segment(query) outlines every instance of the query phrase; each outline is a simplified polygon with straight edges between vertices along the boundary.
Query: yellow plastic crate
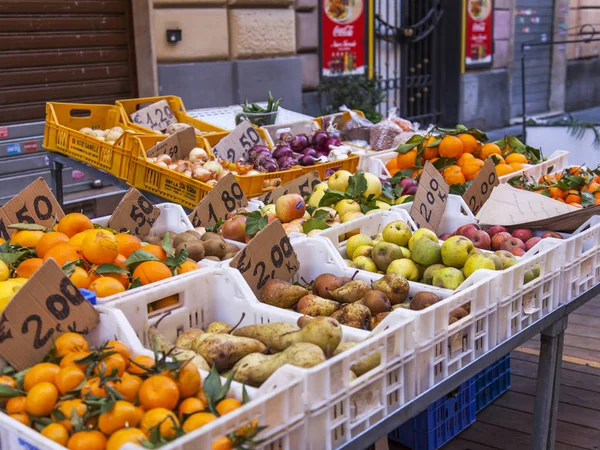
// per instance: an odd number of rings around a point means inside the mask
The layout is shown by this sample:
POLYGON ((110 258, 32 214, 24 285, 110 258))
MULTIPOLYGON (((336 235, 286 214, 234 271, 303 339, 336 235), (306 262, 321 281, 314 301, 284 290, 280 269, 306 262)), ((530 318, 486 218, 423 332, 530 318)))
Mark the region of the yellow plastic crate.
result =
POLYGON ((89 164, 94 167, 105 171, 122 180, 127 180, 129 176, 131 153, 126 136, 133 133, 136 128, 129 127, 123 112, 119 107, 112 105, 102 105, 48 102, 46 106, 46 120, 44 134, 43 147, 49 151, 57 152, 89 164), (81 128, 88 127, 94 129, 109 129, 118 125, 126 131, 113 145, 80 132, 81 128))
MULTIPOLYGON (((342 124, 343 125, 345 125, 351 118, 349 112, 341 112, 339 113, 331 114, 330 116, 337 116, 339 114, 343 115, 342 124)), ((319 127, 319 128, 323 129, 323 116, 319 117, 317 117, 312 120, 317 123, 319 127)), ((363 112, 358 110, 354 110, 352 111, 362 117, 365 117, 363 112)), ((325 116, 325 117, 329 117, 329 116, 325 116)))
POLYGON ((326 174, 327 170, 331 169, 340 170, 345 170, 353 174, 357 171, 360 159, 360 155, 351 155, 346 159, 325 163, 315 164, 317 165, 301 167, 301 172, 299 176, 312 172, 317 171, 322 182, 329 178, 326 174))

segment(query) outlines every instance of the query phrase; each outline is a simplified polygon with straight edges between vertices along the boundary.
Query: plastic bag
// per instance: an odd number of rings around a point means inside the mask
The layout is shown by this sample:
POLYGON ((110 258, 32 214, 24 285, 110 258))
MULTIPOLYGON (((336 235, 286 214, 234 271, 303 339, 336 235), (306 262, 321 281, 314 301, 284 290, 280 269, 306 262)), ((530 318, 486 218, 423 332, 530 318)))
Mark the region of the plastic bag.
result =
POLYGON ((339 108, 339 111, 346 112, 350 115, 350 119, 344 126, 342 131, 347 140, 354 141, 358 140, 369 141, 370 137, 370 128, 374 125, 371 121, 361 116, 344 105, 339 108))
POLYGON ((412 124, 408 121, 397 116, 397 108, 391 108, 387 118, 376 124, 371 127, 371 137, 370 142, 372 149, 377 151, 386 150, 393 148, 398 145, 394 145, 395 138, 402 133, 414 132, 415 130, 412 124))

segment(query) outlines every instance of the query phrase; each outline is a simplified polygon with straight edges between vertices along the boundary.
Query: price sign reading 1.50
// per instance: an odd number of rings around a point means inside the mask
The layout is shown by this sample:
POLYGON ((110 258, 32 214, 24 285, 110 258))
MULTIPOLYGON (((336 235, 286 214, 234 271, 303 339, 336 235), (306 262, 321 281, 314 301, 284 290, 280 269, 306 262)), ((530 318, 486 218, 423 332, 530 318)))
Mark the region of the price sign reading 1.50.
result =
POLYGON ((420 177, 418 189, 415 195, 413 205, 410 214, 418 226, 430 229, 435 232, 440 224, 444 213, 446 200, 449 194, 449 187, 443 178, 431 163, 427 162, 420 177))
POLYGON ((156 220, 160 214, 160 210, 151 204, 150 201, 134 188, 130 188, 125 195, 111 216, 108 223, 111 228, 121 231, 129 231, 136 236, 146 236, 150 231, 156 220))

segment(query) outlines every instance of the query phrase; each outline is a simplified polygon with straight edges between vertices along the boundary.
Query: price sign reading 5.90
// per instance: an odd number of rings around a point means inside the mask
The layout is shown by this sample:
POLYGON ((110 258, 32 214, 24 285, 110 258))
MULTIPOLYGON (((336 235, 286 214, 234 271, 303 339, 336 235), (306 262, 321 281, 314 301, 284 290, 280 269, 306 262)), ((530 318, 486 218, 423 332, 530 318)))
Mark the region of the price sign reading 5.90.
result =
POLYGON ((435 232, 440 224, 444 213, 446 200, 449 194, 449 187, 443 178, 431 163, 427 162, 421 174, 418 187, 410 214, 413 219, 418 226, 430 229, 435 232))
POLYGON ((475 216, 490 196, 493 188, 499 184, 499 180, 496 171, 492 158, 487 158, 485 163, 472 183, 463 196, 463 198, 475 216))
POLYGON ((248 152, 254 145, 265 145, 265 141, 260 135, 256 128, 247 120, 243 120, 231 133, 224 137, 213 149, 215 156, 232 162, 236 162, 240 159, 248 160, 248 152))

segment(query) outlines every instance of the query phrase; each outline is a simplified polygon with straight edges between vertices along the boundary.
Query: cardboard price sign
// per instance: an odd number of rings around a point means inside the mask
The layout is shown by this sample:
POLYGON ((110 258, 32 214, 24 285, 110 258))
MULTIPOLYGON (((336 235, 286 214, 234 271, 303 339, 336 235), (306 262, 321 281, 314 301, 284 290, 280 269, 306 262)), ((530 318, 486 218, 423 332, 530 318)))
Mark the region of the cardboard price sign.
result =
POLYGON ((27 368, 41 361, 52 347, 54 339, 66 332, 75 332, 86 335, 99 323, 99 314, 67 277, 55 261, 51 259, 44 263, 15 295, 4 310, 0 319, 0 355, 19 371, 27 368))
POLYGON ((11 229, 7 229, 8 225, 19 223, 36 224, 44 226, 49 228, 54 224, 55 220, 59 220, 64 216, 64 212, 43 178, 39 178, 3 206, 0 210, 0 237, 7 240, 17 230, 11 229))
POLYGON ((194 210, 189 216, 190 221, 194 227, 206 227, 214 225, 220 220, 224 220, 228 213, 232 212, 237 209, 248 205, 247 199, 240 186, 232 174, 228 174, 216 184, 216 186, 203 198, 194 210))
POLYGON ((165 131, 169 125, 178 122, 166 100, 160 100, 136 111, 130 115, 131 120, 137 124, 151 129, 157 131, 165 131))
POLYGON ((449 194, 449 187, 443 178, 431 163, 427 162, 421 174, 417 191, 415 195, 410 215, 418 226, 429 229, 436 232, 444 214, 446 201, 449 194))
POLYGON ((313 191, 315 186, 321 182, 318 172, 314 171, 304 175, 274 189, 259 197, 259 200, 263 201, 266 204, 274 203, 281 196, 291 193, 297 193, 304 197, 311 194, 313 191))
POLYGON ((275 220, 254 236, 250 242, 230 261, 230 266, 239 270, 242 275, 257 296, 260 296, 260 292, 268 280, 273 279, 289 280, 299 269, 299 262, 288 237, 279 221, 275 220))
POLYGON ((196 136, 194 129, 190 127, 177 132, 165 139, 146 151, 146 157, 156 157, 163 154, 169 155, 173 161, 183 159, 188 156, 190 151, 197 146, 196 136))
POLYGON ((130 188, 126 193, 117 207, 111 216, 108 223, 108 227, 120 232, 130 231, 134 236, 147 236, 160 213, 160 210, 151 204, 149 200, 145 197, 135 188, 130 188))
POLYGON ((492 158, 487 158, 485 163, 472 183, 463 196, 463 198, 473 213, 473 214, 477 214, 483 205, 491 195, 493 188, 499 184, 499 180, 496 171, 492 158))
POLYGON ((261 128, 268 132, 273 142, 279 141, 280 134, 284 132, 288 132, 294 135, 302 134, 306 134, 308 136, 312 136, 318 128, 318 125, 312 120, 305 120, 301 121, 293 122, 286 124, 279 124, 263 126, 261 128))
POLYGON ((226 136, 212 149, 216 157, 227 160, 231 162, 235 162, 240 159, 248 160, 248 152, 254 145, 265 145, 265 140, 260 136, 258 132, 249 121, 245 119, 233 130, 226 136))

